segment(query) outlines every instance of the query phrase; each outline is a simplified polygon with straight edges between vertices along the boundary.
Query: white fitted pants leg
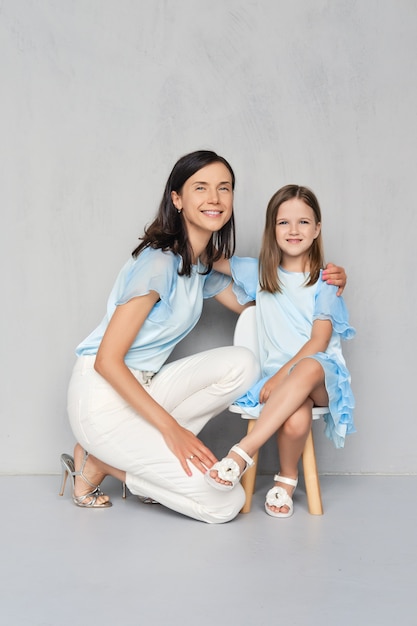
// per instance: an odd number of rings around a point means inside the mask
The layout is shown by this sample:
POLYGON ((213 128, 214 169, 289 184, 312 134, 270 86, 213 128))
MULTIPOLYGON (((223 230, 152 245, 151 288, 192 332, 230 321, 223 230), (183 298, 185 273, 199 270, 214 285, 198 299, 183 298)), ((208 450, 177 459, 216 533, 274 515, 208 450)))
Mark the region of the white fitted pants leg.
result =
MULTIPOLYGON (((130 407, 119 395, 94 369, 94 357, 78 357, 70 383, 68 397, 68 410, 72 429, 77 440, 83 447, 102 461, 127 472, 126 483, 131 493, 153 498, 160 503, 187 516, 210 523, 220 523, 229 521, 235 517, 243 506, 245 497, 242 487, 238 485, 231 491, 218 491, 205 482, 203 474, 191 464, 192 477, 186 475, 177 458, 169 449, 159 431, 130 407)), ((146 385, 141 382, 142 372, 131 370, 151 396, 169 412, 183 426, 197 434, 210 419, 224 410, 253 384, 259 376, 258 366, 252 353, 245 348, 232 346, 207 351, 167 364, 146 385)))

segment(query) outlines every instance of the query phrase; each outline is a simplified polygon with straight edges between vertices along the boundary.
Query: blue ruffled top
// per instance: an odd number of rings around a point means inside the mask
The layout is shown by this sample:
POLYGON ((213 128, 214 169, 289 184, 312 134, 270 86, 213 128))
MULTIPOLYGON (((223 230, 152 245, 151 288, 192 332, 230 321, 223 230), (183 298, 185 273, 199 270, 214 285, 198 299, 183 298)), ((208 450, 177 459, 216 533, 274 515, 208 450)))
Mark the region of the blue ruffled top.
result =
POLYGON ((147 294, 152 290, 158 293, 160 299, 153 307, 125 357, 126 364, 133 369, 156 372, 161 368, 177 344, 193 329, 200 317, 204 299, 216 296, 230 284, 231 278, 213 270, 207 275, 202 274, 205 268, 202 264, 193 266, 191 276, 178 276, 178 269, 182 261, 180 256, 168 251, 163 251, 159 249, 145 248, 137 258, 130 258, 119 273, 108 299, 106 314, 99 326, 75 349, 78 356, 96 354, 108 324, 117 306, 125 303, 133 298, 147 294))

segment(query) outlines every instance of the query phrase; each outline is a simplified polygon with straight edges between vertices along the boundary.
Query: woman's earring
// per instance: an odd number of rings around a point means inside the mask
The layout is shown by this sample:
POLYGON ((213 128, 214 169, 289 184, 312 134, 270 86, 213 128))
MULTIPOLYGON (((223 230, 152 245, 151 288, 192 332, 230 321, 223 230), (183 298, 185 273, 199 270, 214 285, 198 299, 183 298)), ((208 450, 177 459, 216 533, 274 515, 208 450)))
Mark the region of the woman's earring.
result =
POLYGON ((179 209, 177 209, 177 213, 180 214, 181 212, 181 210, 179 209))

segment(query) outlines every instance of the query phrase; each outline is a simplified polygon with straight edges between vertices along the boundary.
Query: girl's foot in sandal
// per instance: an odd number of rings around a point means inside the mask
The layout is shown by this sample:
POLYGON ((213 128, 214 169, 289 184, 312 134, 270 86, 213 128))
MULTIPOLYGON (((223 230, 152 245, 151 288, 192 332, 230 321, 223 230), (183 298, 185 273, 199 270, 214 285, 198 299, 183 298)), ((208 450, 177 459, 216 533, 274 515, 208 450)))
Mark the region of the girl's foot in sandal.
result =
POLYGON ((274 481, 294 488, 291 491, 277 484, 267 492, 266 496, 265 507, 266 513, 271 516, 285 518, 293 515, 293 503, 292 496, 298 483, 298 479, 287 478, 278 474, 274 476, 274 481))
POLYGON ((234 445, 231 449, 228 456, 217 462, 206 472, 205 479, 210 485, 219 490, 232 490, 240 480, 245 471, 254 464, 253 459, 243 450, 238 445, 234 445))

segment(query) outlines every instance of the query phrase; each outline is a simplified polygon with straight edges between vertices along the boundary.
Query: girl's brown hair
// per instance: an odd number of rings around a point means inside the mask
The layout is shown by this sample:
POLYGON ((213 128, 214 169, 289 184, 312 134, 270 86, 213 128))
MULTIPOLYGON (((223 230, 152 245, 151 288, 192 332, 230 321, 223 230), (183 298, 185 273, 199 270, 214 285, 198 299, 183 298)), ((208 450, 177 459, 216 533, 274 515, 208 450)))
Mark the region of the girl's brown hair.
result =
MULTIPOLYGON (((282 291, 279 281, 277 272, 282 260, 282 252, 276 241, 276 221, 279 208, 283 202, 296 198, 306 203, 314 212, 316 224, 321 222, 321 210, 316 196, 309 188, 296 185, 286 185, 277 191, 270 200, 266 212, 266 219, 259 262, 259 280, 261 289, 273 293, 282 291)), ((310 286, 316 283, 319 277, 320 270, 324 267, 324 256, 321 231, 314 241, 309 252, 309 277, 304 286, 310 286)))

